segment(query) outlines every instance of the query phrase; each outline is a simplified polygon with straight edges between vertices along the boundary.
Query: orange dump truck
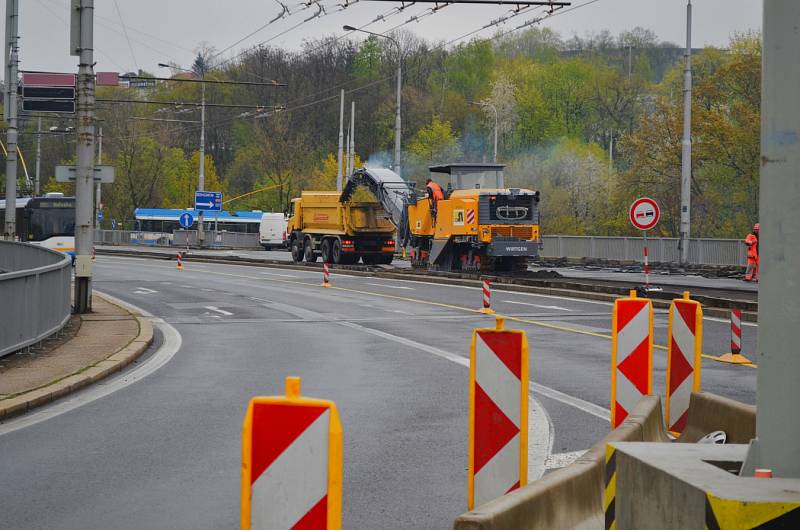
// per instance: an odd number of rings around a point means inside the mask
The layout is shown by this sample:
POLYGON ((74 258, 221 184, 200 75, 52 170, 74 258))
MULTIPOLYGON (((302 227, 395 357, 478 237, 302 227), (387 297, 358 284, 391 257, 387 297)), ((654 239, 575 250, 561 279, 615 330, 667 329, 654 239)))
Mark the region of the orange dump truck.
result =
POLYGON ((342 264, 354 264, 360 260, 367 264, 390 264, 395 251, 394 231, 395 226, 380 204, 376 202, 356 202, 352 201, 340 202, 340 193, 333 191, 303 191, 300 197, 292 200, 292 213, 287 225, 287 238, 294 262, 315 262, 321 257, 324 262, 342 264))

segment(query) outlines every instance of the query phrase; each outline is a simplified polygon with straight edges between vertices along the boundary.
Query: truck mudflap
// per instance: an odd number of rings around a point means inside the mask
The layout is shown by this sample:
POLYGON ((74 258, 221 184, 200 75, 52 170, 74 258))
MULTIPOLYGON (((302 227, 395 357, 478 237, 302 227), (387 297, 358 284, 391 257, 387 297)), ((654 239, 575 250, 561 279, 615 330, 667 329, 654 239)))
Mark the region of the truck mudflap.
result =
POLYGON ((538 256, 539 246, 538 241, 522 240, 515 241, 511 240, 497 240, 488 245, 486 252, 488 256, 517 256, 534 257, 538 256))

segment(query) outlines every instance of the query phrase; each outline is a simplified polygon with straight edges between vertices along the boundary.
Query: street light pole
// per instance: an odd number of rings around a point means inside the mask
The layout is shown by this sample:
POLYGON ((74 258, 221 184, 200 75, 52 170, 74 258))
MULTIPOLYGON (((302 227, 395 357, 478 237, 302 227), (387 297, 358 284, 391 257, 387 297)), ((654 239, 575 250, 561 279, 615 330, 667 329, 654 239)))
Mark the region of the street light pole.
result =
POLYGON ((87 313, 91 311, 92 305, 91 287, 92 271, 91 257, 93 242, 92 222, 95 157, 95 125, 94 121, 95 89, 93 50, 93 32, 94 0, 80 0, 80 29, 79 64, 77 94, 77 133, 75 193, 76 197, 75 228, 75 290, 74 301, 76 313, 87 313))
POLYGON ((6 82, 5 116, 8 123, 7 132, 6 185, 6 199, 4 235, 6 239, 14 240, 16 231, 16 212, 17 178, 17 140, 18 136, 17 121, 17 98, 18 22, 19 15, 18 0, 6 0, 6 82))
POLYGON ((691 127, 692 83, 691 58, 691 15, 692 11, 691 0, 687 4, 687 25, 683 92, 684 100, 682 151, 681 190, 680 233, 680 264, 685 265, 689 263, 690 216, 691 198, 691 158, 692 154, 691 127))
POLYGON ((395 138, 394 161, 394 172, 401 176, 401 105, 402 83, 402 49, 399 42, 394 38, 388 35, 381 34, 358 28, 349 25, 345 25, 342 30, 349 31, 356 31, 364 33, 389 40, 397 47, 398 56, 397 57, 397 70, 396 74, 397 78, 396 101, 395 138))

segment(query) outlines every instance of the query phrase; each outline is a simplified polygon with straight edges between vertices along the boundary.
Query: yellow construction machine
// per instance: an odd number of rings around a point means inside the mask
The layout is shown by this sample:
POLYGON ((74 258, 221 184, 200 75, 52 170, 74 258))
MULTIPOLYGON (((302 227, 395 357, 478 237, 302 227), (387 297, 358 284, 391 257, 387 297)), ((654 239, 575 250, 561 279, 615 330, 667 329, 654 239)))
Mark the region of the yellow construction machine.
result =
POLYGON ((398 230, 398 239, 403 248, 410 247, 410 259, 414 267, 448 271, 505 271, 524 270, 528 259, 538 256, 540 244, 539 219, 539 192, 520 188, 504 188, 504 165, 457 163, 430 167, 431 178, 441 184, 446 180, 444 200, 435 201, 425 192, 416 188, 388 169, 365 168, 355 171, 349 178, 340 197, 342 204, 350 201, 357 186, 364 185, 375 195, 398 230))

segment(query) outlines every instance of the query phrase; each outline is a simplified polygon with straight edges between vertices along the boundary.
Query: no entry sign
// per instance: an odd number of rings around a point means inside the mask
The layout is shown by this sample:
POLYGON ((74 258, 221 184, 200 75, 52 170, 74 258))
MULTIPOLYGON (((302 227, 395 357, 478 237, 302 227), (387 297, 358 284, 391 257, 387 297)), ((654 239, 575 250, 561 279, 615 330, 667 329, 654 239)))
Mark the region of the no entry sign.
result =
POLYGON ((642 197, 633 202, 630 208, 629 215, 630 220, 635 228, 645 231, 651 229, 657 224, 660 217, 660 211, 658 205, 653 199, 646 197, 642 197))

